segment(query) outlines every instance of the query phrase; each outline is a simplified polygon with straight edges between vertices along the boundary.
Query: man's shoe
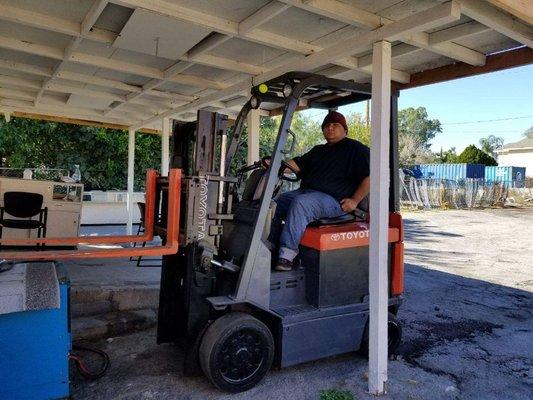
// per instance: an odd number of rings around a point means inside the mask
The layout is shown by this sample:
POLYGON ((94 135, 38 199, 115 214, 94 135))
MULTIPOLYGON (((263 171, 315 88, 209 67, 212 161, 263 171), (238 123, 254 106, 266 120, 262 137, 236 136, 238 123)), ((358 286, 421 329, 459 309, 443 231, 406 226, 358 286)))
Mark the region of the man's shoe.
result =
POLYGON ((292 270, 293 265, 292 261, 282 258, 279 258, 275 267, 275 270, 278 271, 288 271, 292 270))

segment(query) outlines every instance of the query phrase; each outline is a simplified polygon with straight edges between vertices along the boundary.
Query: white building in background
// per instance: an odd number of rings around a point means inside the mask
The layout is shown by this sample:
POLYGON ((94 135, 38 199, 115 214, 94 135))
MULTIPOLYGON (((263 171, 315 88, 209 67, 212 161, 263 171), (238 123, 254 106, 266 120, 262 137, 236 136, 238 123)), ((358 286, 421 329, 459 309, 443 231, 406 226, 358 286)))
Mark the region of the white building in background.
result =
POLYGON ((498 165, 501 166, 505 166, 526 167, 526 177, 533 177, 533 135, 528 135, 527 137, 517 142, 504 145, 501 149, 497 150, 496 149, 498 165))

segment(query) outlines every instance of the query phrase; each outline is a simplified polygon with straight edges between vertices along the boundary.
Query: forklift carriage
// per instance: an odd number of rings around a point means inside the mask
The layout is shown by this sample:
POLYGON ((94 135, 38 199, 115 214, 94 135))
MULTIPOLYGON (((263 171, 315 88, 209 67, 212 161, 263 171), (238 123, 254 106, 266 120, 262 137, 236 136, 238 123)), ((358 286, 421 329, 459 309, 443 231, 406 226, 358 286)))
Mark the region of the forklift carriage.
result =
MULTIPOLYGON (((283 367, 348 352, 368 350, 369 291, 369 225, 366 213, 359 211, 350 219, 329 219, 316 221, 308 227, 301 241, 299 250, 300 268, 281 273, 272 270, 274 256, 265 243, 275 205, 273 201, 283 181, 294 179, 286 175, 283 159, 289 135, 294 148, 296 138, 290 127, 293 115, 299 104, 326 110, 371 98, 370 85, 331 79, 323 76, 300 72, 287 74, 253 88, 251 97, 236 118, 228 145, 226 136, 227 116, 199 110, 197 123, 174 123, 171 167, 182 170, 180 223, 179 228, 180 247, 177 253, 163 256, 157 337, 158 343, 172 342, 181 344, 185 352, 184 374, 193 375, 204 372, 214 385, 225 391, 238 392, 248 390, 259 382, 272 366, 283 367), (230 167, 240 142, 246 117, 250 110, 259 108, 262 103, 282 105, 283 114, 269 166, 260 161, 240 169, 235 176, 230 176, 230 167)), ((397 146, 397 92, 391 97, 389 236, 389 352, 396 350, 401 338, 401 328, 395 318, 403 290, 403 225, 399 212, 397 146)), ((167 191, 162 190, 157 203, 155 232, 165 237, 167 191)))

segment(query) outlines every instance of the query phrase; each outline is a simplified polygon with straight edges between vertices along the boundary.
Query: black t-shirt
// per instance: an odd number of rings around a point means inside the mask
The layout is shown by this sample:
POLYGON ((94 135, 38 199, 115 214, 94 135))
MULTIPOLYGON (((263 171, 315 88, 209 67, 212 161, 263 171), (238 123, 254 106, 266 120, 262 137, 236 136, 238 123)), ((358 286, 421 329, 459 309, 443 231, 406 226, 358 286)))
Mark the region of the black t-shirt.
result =
POLYGON ((312 189, 326 193, 339 200, 352 196, 364 178, 368 177, 370 173, 369 161, 370 159, 370 151, 368 147, 357 141, 349 138, 345 138, 340 141, 332 145, 324 144, 316 146, 307 153, 294 159, 301 171, 300 176, 302 180, 301 185, 302 188, 312 189))

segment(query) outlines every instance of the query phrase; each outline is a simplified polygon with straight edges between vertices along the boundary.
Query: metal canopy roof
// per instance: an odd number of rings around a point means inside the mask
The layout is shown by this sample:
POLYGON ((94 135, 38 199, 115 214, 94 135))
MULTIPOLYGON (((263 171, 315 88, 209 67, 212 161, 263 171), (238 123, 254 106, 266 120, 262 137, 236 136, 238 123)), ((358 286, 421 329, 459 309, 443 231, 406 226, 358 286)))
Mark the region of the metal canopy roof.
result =
MULTIPOLYGON (((522 2, 507 0, 460 0, 449 2, 434 0, 352 0, 114 0, 0 0, 0 111, 20 115, 38 115, 44 118, 71 119, 83 123, 103 123, 109 126, 128 126, 160 129, 162 116, 187 120, 195 117, 196 108, 207 108, 234 116, 245 101, 252 86, 293 70, 302 70, 364 83, 369 82, 372 69, 371 47, 373 42, 385 40, 392 42, 392 78, 399 87, 418 81, 432 82, 426 78, 420 78, 421 71, 434 70, 445 76, 448 69, 467 68, 460 76, 516 65, 518 61, 499 61, 496 67, 486 67, 492 54, 524 46, 533 48, 533 11, 522 2)), ((533 63, 532 50, 524 49, 519 63, 533 63)))

